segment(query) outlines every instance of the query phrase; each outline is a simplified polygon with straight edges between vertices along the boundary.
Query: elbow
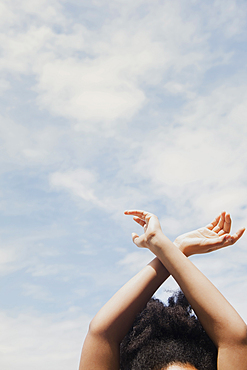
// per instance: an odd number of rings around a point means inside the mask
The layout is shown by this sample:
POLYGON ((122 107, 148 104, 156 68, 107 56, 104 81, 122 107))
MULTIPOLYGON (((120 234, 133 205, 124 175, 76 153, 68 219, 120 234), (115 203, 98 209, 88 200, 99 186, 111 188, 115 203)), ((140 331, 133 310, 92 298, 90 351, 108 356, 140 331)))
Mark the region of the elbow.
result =
POLYGON ((97 335, 101 333, 102 329, 99 324, 98 320, 95 318, 93 318, 89 325, 89 333, 95 335, 97 335))
POLYGON ((102 321, 100 320, 98 320, 97 316, 93 318, 89 325, 89 333, 94 336, 108 337, 108 331, 106 327, 102 321))
POLYGON ((230 332, 228 332, 228 334, 224 341, 225 342, 224 344, 228 346, 238 346, 243 347, 243 346, 247 348, 247 326, 244 322, 237 326, 230 332))
POLYGON ((123 338, 122 338, 121 334, 121 330, 120 330, 116 327, 115 323, 109 322, 106 320, 102 320, 102 318, 96 315, 92 320, 89 325, 89 330, 88 332, 90 336, 99 337, 109 342, 115 342, 120 343, 123 338))

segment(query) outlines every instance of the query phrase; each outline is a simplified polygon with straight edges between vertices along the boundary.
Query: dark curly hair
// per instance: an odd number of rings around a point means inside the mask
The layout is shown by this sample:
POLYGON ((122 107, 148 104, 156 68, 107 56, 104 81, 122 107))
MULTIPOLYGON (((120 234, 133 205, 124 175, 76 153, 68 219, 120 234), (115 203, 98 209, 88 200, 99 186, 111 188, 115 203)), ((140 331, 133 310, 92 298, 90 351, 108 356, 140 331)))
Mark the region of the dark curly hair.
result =
POLYGON ((164 305, 160 300, 152 298, 147 304, 141 313, 137 315, 132 327, 121 343, 120 350, 120 370, 159 370, 172 364, 189 364, 200 370, 217 370, 217 350, 215 346, 204 330, 198 319, 194 314, 192 309, 183 293, 180 291, 169 298, 168 305, 164 305))

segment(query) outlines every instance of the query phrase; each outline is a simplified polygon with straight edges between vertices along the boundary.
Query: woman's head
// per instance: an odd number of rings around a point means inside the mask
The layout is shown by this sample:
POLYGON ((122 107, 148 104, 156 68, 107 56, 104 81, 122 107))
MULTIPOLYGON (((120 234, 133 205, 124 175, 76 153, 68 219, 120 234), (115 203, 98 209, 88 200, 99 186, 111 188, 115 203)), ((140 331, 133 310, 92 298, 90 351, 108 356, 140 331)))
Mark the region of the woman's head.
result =
POLYGON ((172 366, 191 366, 198 370, 213 370, 217 368, 216 364, 217 354, 216 348, 205 332, 197 318, 192 314, 192 310, 185 297, 181 291, 169 299, 167 307, 157 299, 151 299, 143 311, 137 317, 131 329, 122 342, 121 347, 121 357, 120 355, 121 370, 153 370, 168 369, 172 366))

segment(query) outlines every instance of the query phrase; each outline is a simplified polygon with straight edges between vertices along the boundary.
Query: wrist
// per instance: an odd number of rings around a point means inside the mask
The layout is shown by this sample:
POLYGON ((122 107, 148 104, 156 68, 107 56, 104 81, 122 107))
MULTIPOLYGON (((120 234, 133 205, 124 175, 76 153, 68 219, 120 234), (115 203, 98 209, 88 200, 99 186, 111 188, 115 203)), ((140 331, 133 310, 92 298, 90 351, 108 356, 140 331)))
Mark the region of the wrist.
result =
POLYGON ((177 249, 173 243, 164 235, 162 231, 161 231, 155 235, 152 239, 149 244, 149 247, 150 251, 157 255, 158 252, 159 254, 159 251, 169 248, 173 248, 177 249))
MULTIPOLYGON (((183 246, 179 245, 181 246, 178 246, 178 249, 187 257, 189 257, 192 253, 190 251, 189 247, 183 246)), ((175 242, 174 244, 176 245, 175 242)))
POLYGON ((162 231, 163 230, 158 230, 150 236, 149 237, 147 242, 148 248, 151 250, 149 251, 153 251, 153 249, 160 249, 164 243, 164 238, 166 238, 162 231))
POLYGON ((181 243, 180 238, 181 237, 179 237, 175 239, 173 243, 186 257, 188 257, 194 253, 191 253, 190 246, 188 245, 184 245, 183 240, 181 243))

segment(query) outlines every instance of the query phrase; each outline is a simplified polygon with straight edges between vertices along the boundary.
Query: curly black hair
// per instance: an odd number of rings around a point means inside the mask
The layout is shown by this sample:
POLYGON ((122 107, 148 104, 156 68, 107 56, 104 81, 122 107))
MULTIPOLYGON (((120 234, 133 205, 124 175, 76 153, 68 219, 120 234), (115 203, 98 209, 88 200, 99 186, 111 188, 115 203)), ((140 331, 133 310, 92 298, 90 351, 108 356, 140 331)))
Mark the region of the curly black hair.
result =
POLYGON ((120 370, 159 370, 173 364, 189 364, 200 370, 217 370, 217 349, 206 333, 192 309, 183 293, 180 291, 169 298, 168 305, 164 305, 160 300, 152 298, 147 304, 141 313, 137 315, 132 327, 121 343, 120 350, 120 370))

